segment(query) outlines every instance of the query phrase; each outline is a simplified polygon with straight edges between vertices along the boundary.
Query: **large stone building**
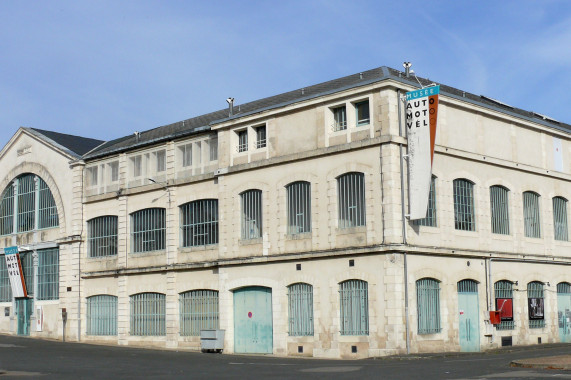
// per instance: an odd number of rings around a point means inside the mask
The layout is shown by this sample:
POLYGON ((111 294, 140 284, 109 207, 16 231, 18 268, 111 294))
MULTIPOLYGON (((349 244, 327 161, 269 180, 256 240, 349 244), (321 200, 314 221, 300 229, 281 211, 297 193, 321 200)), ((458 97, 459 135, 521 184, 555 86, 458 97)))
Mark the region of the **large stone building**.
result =
POLYGON ((417 79, 386 66, 105 142, 21 127, 0 154, 0 177, 3 189, 0 212, 1 247, 19 246, 30 298, 13 300, 5 264, 0 273, 0 332, 45 337, 111 344, 200 349, 200 329, 225 329, 224 352, 265 353, 339 358, 377 356, 408 352, 485 350, 499 346, 571 341, 571 247, 567 217, 571 195, 571 126, 491 99, 442 85, 429 207, 425 220, 407 221, 406 131, 403 125, 405 92, 419 87, 417 79), (489 310, 500 310, 501 324, 491 324, 489 310))

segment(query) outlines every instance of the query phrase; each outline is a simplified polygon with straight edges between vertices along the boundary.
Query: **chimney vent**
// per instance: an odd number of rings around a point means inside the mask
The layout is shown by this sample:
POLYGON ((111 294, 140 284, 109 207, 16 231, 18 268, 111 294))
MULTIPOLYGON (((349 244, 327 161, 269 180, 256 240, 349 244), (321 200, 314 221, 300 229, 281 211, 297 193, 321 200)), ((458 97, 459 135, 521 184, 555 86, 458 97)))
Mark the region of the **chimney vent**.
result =
POLYGON ((229 116, 233 116, 233 110, 234 98, 230 97, 225 100, 228 102, 229 106, 229 116))
POLYGON ((412 63, 410 62, 406 62, 406 60, 403 64, 403 66, 405 69, 405 75, 408 79, 410 76, 410 69, 412 65, 412 63))

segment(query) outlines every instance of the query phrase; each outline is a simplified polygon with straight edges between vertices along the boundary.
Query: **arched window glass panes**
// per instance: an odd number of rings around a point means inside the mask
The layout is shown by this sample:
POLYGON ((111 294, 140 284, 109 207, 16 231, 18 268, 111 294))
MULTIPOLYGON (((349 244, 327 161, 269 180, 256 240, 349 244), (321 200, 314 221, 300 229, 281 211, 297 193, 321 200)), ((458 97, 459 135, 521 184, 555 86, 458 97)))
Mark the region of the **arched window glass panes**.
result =
POLYGON ((166 231, 166 217, 164 208, 150 208, 131 213, 131 238, 131 251, 134 253, 140 253, 161 250, 165 249, 166 231))
POLYGON ((179 294, 180 321, 180 336, 200 336, 200 330, 207 329, 219 329, 219 292, 215 290, 193 290, 179 294))
POLYGON ((159 293, 141 293, 130 296, 130 334, 134 336, 162 336, 166 335, 166 295, 159 293))
POLYGON ((510 235, 508 198, 509 190, 501 186, 490 186, 491 224, 492 233, 510 235))
POLYGON ((304 283, 296 283, 288 286, 288 322, 289 327, 288 331, 290 336, 311 336, 314 334, 313 315, 313 289, 312 285, 304 283))
POLYGON ((286 187, 287 203, 287 215, 288 223, 287 230, 289 235, 296 235, 311 232, 311 186, 309 182, 300 181, 289 184, 286 187))
POLYGON ((368 283, 360 280, 348 280, 339 284, 340 302, 340 331, 341 335, 369 335, 368 293, 368 283))
POLYGON ((98 257, 113 256, 117 255, 118 239, 118 216, 101 216, 88 221, 88 245, 89 257, 98 257))
POLYGON ((535 238, 540 238, 541 236, 540 220, 539 197, 538 193, 530 192, 523 192, 523 205, 524 227, 524 232, 526 237, 535 238))
POLYGON ((466 179, 455 179, 453 183, 454 211, 455 219, 455 230, 475 231, 475 222, 474 199, 474 184, 466 179))
POLYGON ((205 199, 191 202, 180 206, 182 243, 183 247, 205 246, 206 245, 218 244, 218 199, 205 199))
POLYGON ((428 278, 424 278, 416 281, 417 299, 418 334, 429 334, 441 332, 440 315, 440 282, 434 279, 428 278))
POLYGON ((87 298, 87 335, 99 335, 103 336, 112 335, 117 335, 117 297, 109 295, 98 295, 87 298))
POLYGON ((364 173, 353 172, 342 175, 337 178, 338 192, 338 213, 339 229, 348 228, 366 225, 365 202, 365 188, 364 173))
POLYGON ((567 209, 567 199, 560 197, 554 197, 552 201, 553 205, 554 234, 555 240, 565 241, 569 241, 568 234, 567 209))

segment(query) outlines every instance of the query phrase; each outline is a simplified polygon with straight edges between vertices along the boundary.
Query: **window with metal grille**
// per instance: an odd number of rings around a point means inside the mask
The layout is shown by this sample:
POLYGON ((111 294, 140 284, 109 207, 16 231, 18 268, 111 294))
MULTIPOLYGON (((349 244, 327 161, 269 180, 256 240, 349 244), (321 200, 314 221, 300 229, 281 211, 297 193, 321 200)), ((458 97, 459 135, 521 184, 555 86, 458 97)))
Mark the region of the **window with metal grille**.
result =
POLYGON ((238 138, 238 146, 237 148, 238 152, 243 152, 248 151, 248 131, 246 130, 242 130, 237 132, 238 138))
POLYGON ((416 281, 417 300, 418 334, 429 334, 441 332, 440 313, 440 282, 434 279, 428 278, 424 278, 416 281))
POLYGON ((288 314, 289 336, 314 336, 313 313, 313 289, 312 285, 304 283, 296 283, 288 286, 288 314))
POLYGON ((496 304, 496 311, 500 311, 501 323, 495 325, 497 330, 512 330, 516 327, 513 318, 513 283, 506 280, 502 280, 498 281, 494 284, 494 289, 496 304))
POLYGON ((117 297, 110 295, 98 295, 87 298, 87 335, 110 336, 117 335, 117 297))
POLYGON ((535 238, 541 238, 540 220, 539 197, 538 193, 530 192, 523 192, 523 203, 524 225, 524 231, 526 237, 535 238))
POLYGON ((364 173, 352 172, 339 176, 337 179, 338 191, 338 206, 339 228, 349 228, 359 226, 363 226, 366 224, 365 211, 365 194, 364 173))
POLYGON ((214 199, 206 199, 191 202, 180 206, 181 221, 182 247, 204 246, 207 245, 218 244, 218 200, 214 199))
POLYGON ((215 290, 193 290, 179 294, 180 321, 180 335, 185 336, 200 336, 200 330, 207 329, 219 329, 219 292, 215 290))
POLYGON ((8 302, 12 301, 12 294, 10 281, 9 277, 6 263, 4 255, 0 255, 0 302, 8 302))
POLYGON ((365 125, 370 123, 370 121, 369 100, 368 100, 360 102, 356 103, 355 102, 355 107, 357 119, 357 126, 365 125))
POLYGON ((256 145, 257 149, 266 147, 266 126, 264 125, 255 128, 256 134, 256 145))
POLYGON ((507 188, 500 186, 491 186, 490 189, 491 221, 491 225, 492 233, 508 235, 510 234, 509 221, 509 216, 508 199, 509 191, 507 188))
POLYGON ((369 335, 368 294, 368 283, 360 280, 348 280, 339 284, 340 302, 340 331, 341 335, 369 335))
POLYGON ((332 109, 334 121, 333 127, 333 131, 337 131, 346 130, 347 128, 346 110, 346 106, 341 106, 332 109))
POLYGON ((38 291, 37 300, 55 300, 59 299, 59 248, 38 250, 38 291))
POLYGON ((571 284, 570 284, 566 282, 562 282, 558 284, 557 285, 557 293, 560 294, 571 294, 571 284))
POLYGON ((101 257, 117 255, 118 235, 118 216, 101 216, 88 221, 88 249, 89 257, 101 257))
POLYGON ((426 217, 422 219, 415 220, 412 222, 416 225, 424 226, 437 227, 437 213, 436 202, 435 187, 435 183, 436 177, 432 175, 429 194, 427 212, 426 217))
POLYGON ((569 241, 568 234, 567 209, 567 199, 560 197, 555 197, 552 199, 553 207, 554 231, 554 236, 555 240, 565 241, 569 241))
POLYGON ((0 204, 0 232, 3 236, 14 232, 14 226, 15 224, 17 232, 24 232, 40 229, 55 227, 59 226, 59 219, 54 198, 47 184, 38 176, 31 174, 24 174, 14 180, 13 184, 7 187, 4 192, 0 204), (14 223, 14 217, 16 218, 16 222, 14 223))
POLYGON ((528 302, 528 306, 529 328, 541 328, 545 326, 545 321, 544 294, 544 285, 540 282, 534 281, 527 284, 528 302))
POLYGON ((166 228, 165 209, 163 208, 150 208, 131 213, 131 241, 132 245, 131 249, 133 253, 147 252, 161 250, 165 249, 166 228))
POLYGON ((466 280, 462 280, 457 283, 457 289, 458 293, 477 293, 478 291, 478 284, 476 281, 468 279, 464 279, 466 280))
POLYGON ((136 336, 166 336, 166 295, 159 293, 141 293, 130 296, 130 334, 136 336))
POLYGON ((20 258, 22 266, 22 272, 24 276, 24 280, 26 288, 28 295, 34 295, 34 275, 33 256, 33 252, 28 251, 20 253, 20 258))
POLYGON ((466 179, 457 179, 453 181, 454 210, 455 214, 455 230, 475 231, 475 224, 474 201, 473 190, 474 184, 466 179))
POLYGON ((262 234, 262 190, 247 190, 240 194, 241 200, 241 238, 246 240, 251 239, 261 238, 262 234))
POLYGON ((287 204, 288 226, 288 234, 293 235, 301 234, 311 232, 311 186, 310 182, 300 181, 286 185, 287 204))

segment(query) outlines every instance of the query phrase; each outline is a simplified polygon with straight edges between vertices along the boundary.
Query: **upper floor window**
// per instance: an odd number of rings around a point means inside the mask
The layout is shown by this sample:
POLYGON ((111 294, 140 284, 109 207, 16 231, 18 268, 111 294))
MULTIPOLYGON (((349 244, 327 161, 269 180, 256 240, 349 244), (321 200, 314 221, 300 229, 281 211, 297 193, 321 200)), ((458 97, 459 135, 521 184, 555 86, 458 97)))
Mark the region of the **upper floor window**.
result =
POLYGON ((333 113, 334 124, 333 125, 333 131, 338 131, 347 129, 347 122, 346 107, 344 104, 343 106, 337 107, 332 109, 333 113))
POLYGON ((192 166, 192 143, 188 144, 186 144, 179 147, 180 154, 182 167, 186 168, 192 166))
POLYGON ((187 247, 210 245, 218 243, 218 200, 214 199, 207 199, 194 201, 180 206, 181 220, 182 246, 187 247))
POLYGON ((164 150, 160 150, 156 152, 155 151, 155 156, 156 172, 159 173, 164 172, 166 169, 166 151, 164 150))
POLYGON ((355 104, 355 108, 357 120, 357 126, 365 125, 370 123, 369 101, 370 100, 366 100, 356 103, 355 104))
POLYGON ((110 182, 115 182, 119 180, 119 162, 117 161, 115 161, 108 164, 109 168, 109 172, 110 172, 109 176, 110 182))
POLYGON ((133 177, 138 177, 142 175, 142 158, 141 154, 130 158, 131 163, 132 173, 131 171, 133 177))
POLYGON ((427 212, 426 217, 422 219, 414 220, 413 224, 424 226, 437 227, 437 213, 436 202, 435 185, 435 181, 436 177, 432 175, 429 194, 427 212))
POLYGON ((441 331, 440 316, 440 282, 434 279, 428 278, 424 278, 416 281, 417 301, 418 334, 426 334, 437 333, 441 331))
POLYGON ((31 174, 25 174, 18 177, 5 189, 0 202, 0 233, 4 235, 10 234, 15 232, 25 232, 37 229, 56 227, 60 224, 56 205, 52 194, 46 183, 38 176, 31 174))
POLYGON ((554 233, 555 240, 568 241, 568 233, 567 210, 567 199, 560 197, 555 197, 552 199, 553 207, 554 233))
POLYGON ((360 280, 347 280, 339 284, 340 304, 340 331, 341 335, 369 335, 368 293, 368 282, 360 280))
POLYGON ((266 146, 266 126, 264 125, 255 128, 256 132, 256 148, 265 148, 266 146))
POLYGON ((288 234, 295 235, 310 232, 311 230, 311 186, 309 182, 299 181, 287 185, 286 188, 287 202, 288 234))
POLYGON ((262 237, 262 190, 247 190, 240 194, 241 200, 241 238, 245 240, 250 239, 254 239, 262 237))
POLYGON ((338 208, 339 228, 348 228, 352 227, 363 226, 366 224, 365 211, 365 194, 364 173, 352 172, 339 176, 337 179, 338 191, 338 208))
POLYGON ((89 257, 101 257, 117 255, 118 237, 118 216, 101 216, 88 221, 88 247, 89 257))
POLYGON ((246 129, 237 132, 238 138, 238 146, 237 148, 238 152, 243 152, 248 151, 248 130, 246 129))
POLYGON ((508 200, 509 190, 501 186, 490 186, 491 224, 492 233, 508 235, 510 234, 509 221, 509 213, 508 200))
POLYGON ((87 168, 87 186, 91 187, 92 186, 96 186, 98 183, 98 166, 94 166, 94 167, 87 168))
POLYGON ((217 136, 212 136, 209 143, 210 152, 209 150, 210 161, 214 161, 218 160, 218 140, 217 136))
POLYGON ((131 213, 131 250, 133 253, 137 253, 161 250, 165 249, 166 229, 166 217, 164 208, 150 208, 131 213))
POLYGON ((474 184, 466 179, 455 179, 453 183, 454 211, 455 219, 455 230, 475 231, 474 195, 473 194, 473 190, 474 184))
POLYGON ((539 195, 536 193, 527 191, 523 193, 523 201, 524 231, 526 237, 537 238, 541 238, 540 220, 539 199, 539 195))

